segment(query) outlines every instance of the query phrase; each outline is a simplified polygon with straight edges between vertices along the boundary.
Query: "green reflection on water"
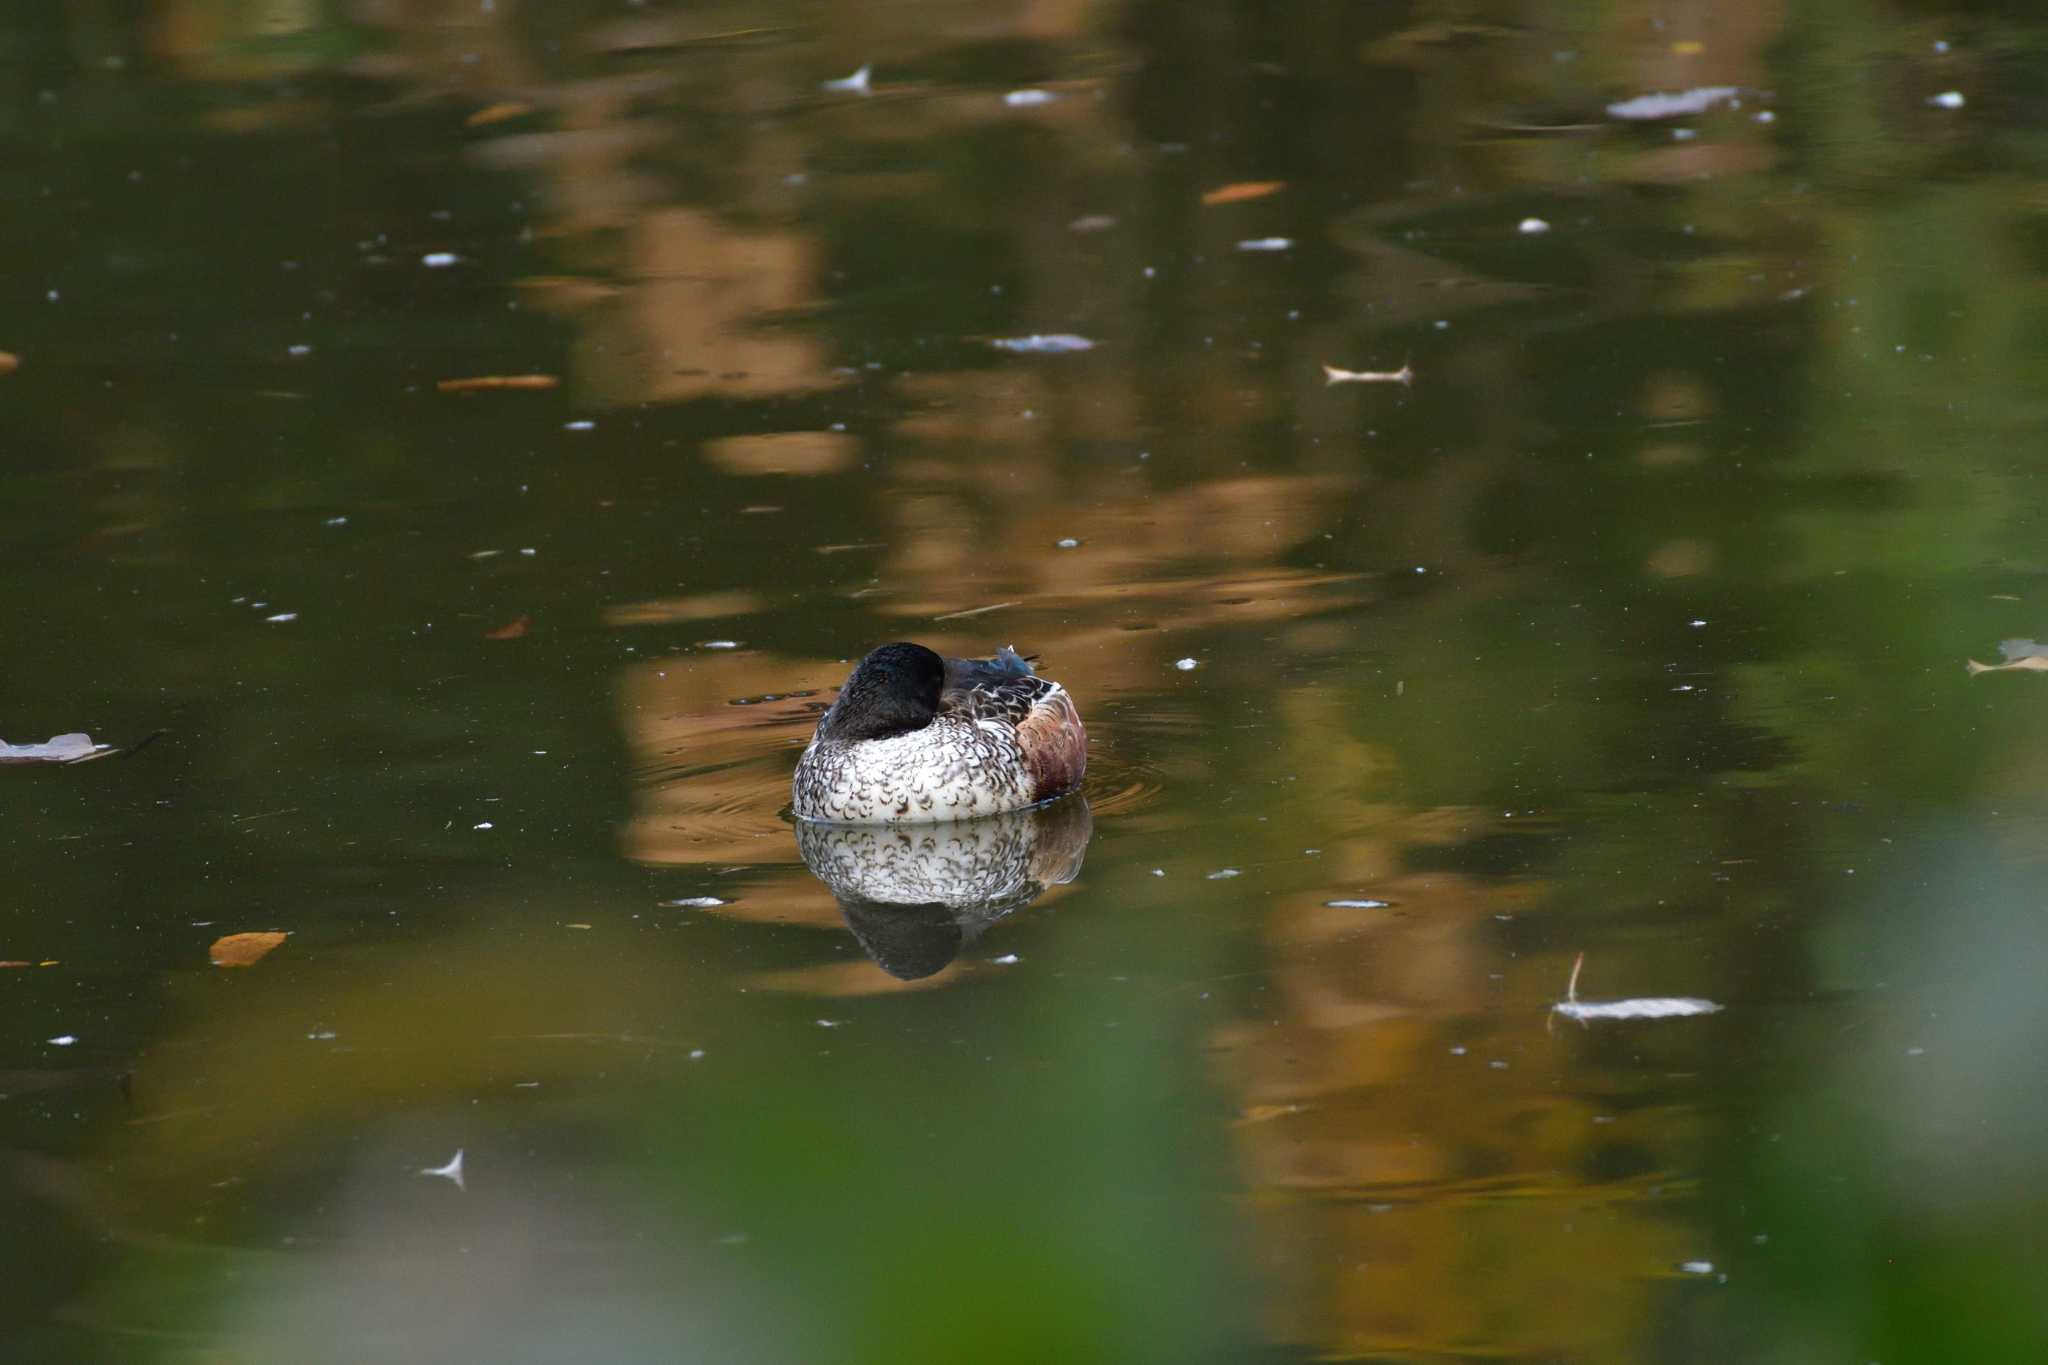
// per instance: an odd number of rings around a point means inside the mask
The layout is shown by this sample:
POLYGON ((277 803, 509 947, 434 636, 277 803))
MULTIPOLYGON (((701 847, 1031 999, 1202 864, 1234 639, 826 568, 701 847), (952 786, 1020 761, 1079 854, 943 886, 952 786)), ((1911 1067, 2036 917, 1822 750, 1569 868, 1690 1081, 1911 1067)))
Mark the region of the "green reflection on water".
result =
POLYGON ((1907 21, 1836 4, 1522 14, 1329 5, 1281 15, 1229 5, 488 6, 460 14, 180 2, 141 18, 57 3, 0 22, 0 128, 16 183, 0 317, 10 438, 0 456, 0 738, 157 739, 130 758, 0 776, 11 852, 0 969, 0 1174, 19 1213, 0 1238, 11 1359, 1137 1359, 2034 1360, 2048 1333, 2027 1292, 2047 1176, 2030 1072, 2041 850, 2039 679, 1963 673, 2005 637, 2040 637, 2039 264, 2037 29, 1956 9, 1907 21), (961 653, 1015 640, 1080 697, 1095 740, 1086 864, 909 973, 876 966, 780 816, 796 748, 853 654, 905 635, 961 653), (1589 998, 1698 994, 1727 1007, 1708 1019, 1579 1028, 1548 1016, 1581 950, 1589 998), (1608 101, 1704 84, 1741 87, 1742 105, 1670 124, 1615 124, 1608 101), (250 969, 208 966, 215 937, 276 927, 291 939, 250 969), (1100 343, 1082 355, 1014 358, 989 340, 1058 331, 1100 343), (1416 385, 1323 387, 1322 370, 1407 363, 1416 385), (558 384, 449 394, 438 382, 510 374, 558 384), (871 96, 818 89, 872 60, 871 96), (463 1187, 423 1173, 464 1151, 463 1187))

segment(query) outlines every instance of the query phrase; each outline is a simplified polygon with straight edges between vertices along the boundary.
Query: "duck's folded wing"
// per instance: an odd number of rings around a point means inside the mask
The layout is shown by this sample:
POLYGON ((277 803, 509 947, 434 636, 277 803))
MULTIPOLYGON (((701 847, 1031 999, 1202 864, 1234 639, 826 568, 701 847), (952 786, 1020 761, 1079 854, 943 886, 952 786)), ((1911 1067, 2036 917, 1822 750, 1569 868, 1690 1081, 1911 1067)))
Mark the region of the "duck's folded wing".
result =
POLYGON ((1021 724, 1041 702, 1062 690, 1056 682, 1030 675, 1013 675, 990 681, 978 681, 968 685, 956 685, 949 669, 948 684, 940 699, 940 715, 970 720, 996 720, 1013 727, 1021 724))

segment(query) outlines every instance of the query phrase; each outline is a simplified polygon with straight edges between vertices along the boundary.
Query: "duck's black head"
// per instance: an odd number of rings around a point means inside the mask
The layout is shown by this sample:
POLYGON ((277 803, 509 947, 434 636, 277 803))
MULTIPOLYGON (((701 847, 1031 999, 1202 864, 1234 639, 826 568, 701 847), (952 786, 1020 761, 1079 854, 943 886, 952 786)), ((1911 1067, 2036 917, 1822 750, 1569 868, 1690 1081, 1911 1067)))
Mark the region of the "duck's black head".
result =
POLYGON ((822 720, 817 731, 821 738, 852 742, 880 739, 922 729, 937 716, 945 673, 944 659, 932 650, 913 643, 892 643, 875 649, 861 661, 822 720))

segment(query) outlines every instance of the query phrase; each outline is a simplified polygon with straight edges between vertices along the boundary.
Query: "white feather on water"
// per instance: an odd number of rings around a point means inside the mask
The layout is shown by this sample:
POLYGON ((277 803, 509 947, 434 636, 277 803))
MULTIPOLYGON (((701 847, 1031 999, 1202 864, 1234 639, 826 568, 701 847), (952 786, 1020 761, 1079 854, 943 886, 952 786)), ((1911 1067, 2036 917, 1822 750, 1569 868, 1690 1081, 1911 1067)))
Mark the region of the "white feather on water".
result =
POLYGON ((1606 1001, 1580 1001, 1575 993, 1584 958, 1582 953, 1577 956, 1568 984, 1566 999, 1552 1004, 1551 1015, 1564 1015, 1585 1025, 1594 1020, 1651 1019, 1698 1016, 1719 1012, 1724 1006, 1710 1000, 1692 997, 1643 997, 1606 1001))
POLYGON ((1715 1013, 1723 1009, 1721 1005, 1705 999, 1685 997, 1646 997, 1611 1001, 1562 1001, 1553 1006, 1554 1012, 1583 1023, 1594 1019, 1645 1019, 1682 1017, 1715 1013))

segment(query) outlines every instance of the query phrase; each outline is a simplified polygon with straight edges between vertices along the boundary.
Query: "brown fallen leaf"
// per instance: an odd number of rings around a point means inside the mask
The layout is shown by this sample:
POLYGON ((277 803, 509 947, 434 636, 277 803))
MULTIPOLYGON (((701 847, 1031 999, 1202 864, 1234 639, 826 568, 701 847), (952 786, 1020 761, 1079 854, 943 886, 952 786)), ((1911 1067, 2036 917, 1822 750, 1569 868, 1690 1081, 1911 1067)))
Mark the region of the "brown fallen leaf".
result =
POLYGON ((20 961, 8 960, 6 961, 0 961, 0 969, 30 968, 33 964, 27 961, 20 961))
POLYGON ((531 624, 530 616, 522 615, 500 627, 487 631, 483 639, 497 641, 519 639, 527 634, 531 624))
POLYGON ((258 931, 227 935, 215 941, 210 948, 210 957, 213 965, 225 967, 247 967, 259 961, 286 941, 288 933, 276 931, 258 931))
POLYGON ((445 379, 437 382, 439 392, 450 393, 505 390, 543 391, 557 388, 560 382, 557 376, 542 374, 500 375, 445 379))
POLYGON ((1412 385, 1414 376, 1411 365, 1405 364, 1398 371, 1351 371, 1324 364, 1322 367, 1326 377, 1326 386, 1344 383, 1396 383, 1406 386, 1412 385))
POLYGON ((532 105, 515 101, 495 103, 473 112, 464 120, 467 127, 478 127, 519 117, 532 111, 532 105))
POLYGON ((19 368, 20 362, 18 357, 12 353, 0 351, 0 376, 11 374, 19 368))
POLYGON ((1239 182, 1225 185, 1204 193, 1201 198, 1202 205, 1212 206, 1242 202, 1272 195, 1287 187, 1285 181, 1265 181, 1261 182, 1239 182))

